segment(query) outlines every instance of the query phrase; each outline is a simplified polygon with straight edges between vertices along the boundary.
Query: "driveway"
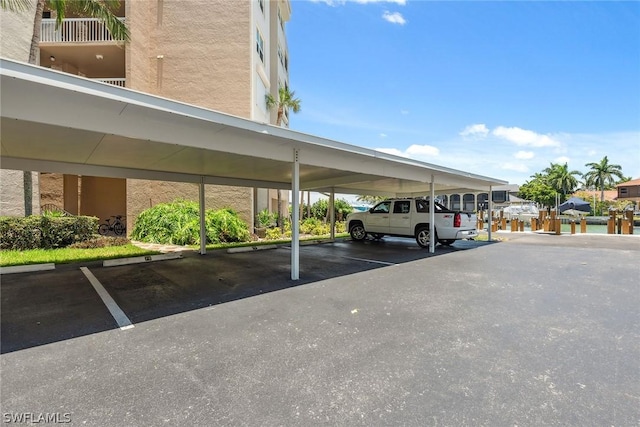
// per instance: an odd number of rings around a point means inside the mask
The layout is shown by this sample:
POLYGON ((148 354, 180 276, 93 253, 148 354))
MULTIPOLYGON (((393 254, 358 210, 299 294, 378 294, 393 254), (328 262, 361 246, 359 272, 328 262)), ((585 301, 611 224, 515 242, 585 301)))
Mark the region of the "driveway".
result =
POLYGON ((87 266, 135 327, 122 330, 75 265, 50 272, 2 276, 2 420, 51 415, 75 425, 409 425, 413 426, 468 425, 637 425, 640 421, 640 273, 638 236, 561 236, 513 234, 501 243, 458 242, 450 249, 438 247, 435 256, 418 249, 412 240, 393 239, 361 245, 349 241, 301 247, 301 282, 288 281, 290 251, 286 248, 238 254, 211 253, 203 257, 193 253, 180 260, 110 268, 87 266))

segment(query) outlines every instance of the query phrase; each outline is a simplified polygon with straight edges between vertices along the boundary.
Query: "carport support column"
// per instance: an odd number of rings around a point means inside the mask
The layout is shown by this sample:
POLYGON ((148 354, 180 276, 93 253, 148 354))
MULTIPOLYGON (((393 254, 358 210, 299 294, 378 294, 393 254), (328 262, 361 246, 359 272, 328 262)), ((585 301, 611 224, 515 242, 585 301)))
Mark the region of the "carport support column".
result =
POLYGON ((492 238, 492 186, 489 186, 488 201, 487 223, 488 225, 487 229, 488 231, 488 241, 491 242, 492 238))
POLYGON ((299 150, 294 148, 293 151, 292 178, 292 184, 291 188, 292 192, 292 222, 291 226, 292 230, 291 241, 291 280, 299 280, 299 222, 299 199, 300 195, 299 172, 299 150))
POLYGON ((199 186, 199 203, 200 225, 200 254, 202 255, 206 254, 206 238, 205 215, 205 178, 201 176, 199 186))
POLYGON ((431 176, 430 190, 429 211, 429 231, 430 235, 429 252, 431 253, 435 253, 435 191, 435 181, 433 173, 431 176))
POLYGON ((335 192, 334 188, 331 188, 331 192, 330 192, 328 208, 329 212, 330 226, 330 237, 331 241, 335 241, 335 192))

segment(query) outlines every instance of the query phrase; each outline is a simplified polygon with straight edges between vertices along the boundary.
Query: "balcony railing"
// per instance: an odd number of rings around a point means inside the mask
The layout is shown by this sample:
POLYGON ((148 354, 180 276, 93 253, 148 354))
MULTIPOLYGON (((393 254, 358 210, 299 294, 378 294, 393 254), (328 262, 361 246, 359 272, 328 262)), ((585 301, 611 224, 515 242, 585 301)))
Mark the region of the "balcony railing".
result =
POLYGON ((124 78, 96 78, 91 80, 93 80, 98 81, 121 87, 126 87, 126 79, 124 78))
MULTIPOLYGON (((56 28, 56 19, 42 19, 40 41, 45 43, 50 42, 57 43, 61 42, 76 43, 122 41, 114 39, 104 24, 99 19, 93 18, 69 18, 63 20, 60 26, 56 28)), ((117 18, 123 22, 125 18, 117 18)))

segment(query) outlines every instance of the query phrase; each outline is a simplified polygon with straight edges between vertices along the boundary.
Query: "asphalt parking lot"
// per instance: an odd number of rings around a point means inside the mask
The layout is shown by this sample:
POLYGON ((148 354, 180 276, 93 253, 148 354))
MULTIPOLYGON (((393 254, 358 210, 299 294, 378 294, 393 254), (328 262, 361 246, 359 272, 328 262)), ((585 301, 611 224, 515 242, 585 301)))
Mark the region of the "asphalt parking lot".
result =
POLYGON ((176 260, 106 268, 97 263, 84 264, 132 325, 123 329, 77 264, 50 271, 1 276, 1 396, 3 424, 47 416, 76 425, 434 425, 640 425, 640 236, 567 236, 513 234, 501 243, 457 242, 450 248, 438 247, 434 255, 419 248, 412 239, 389 239, 361 244, 348 241, 300 247, 300 281, 290 281, 289 248, 233 254, 215 251, 203 256, 193 253, 176 260))

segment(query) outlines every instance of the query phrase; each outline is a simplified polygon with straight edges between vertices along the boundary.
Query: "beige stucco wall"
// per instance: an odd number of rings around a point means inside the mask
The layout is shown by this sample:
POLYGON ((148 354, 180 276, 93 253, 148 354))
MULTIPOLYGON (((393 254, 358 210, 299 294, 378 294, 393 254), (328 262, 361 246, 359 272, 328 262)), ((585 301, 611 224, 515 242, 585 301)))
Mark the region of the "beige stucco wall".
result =
MULTIPOLYGON (((251 114, 251 82, 252 74, 250 66, 252 33, 250 29, 250 2, 234 0, 138 0, 126 2, 126 18, 131 34, 131 41, 127 47, 127 84, 130 88, 155 94, 168 98, 248 118, 251 114)), ((144 210, 156 204, 181 199, 198 200, 198 186, 194 184, 139 180, 127 180, 127 194, 128 230, 132 229, 134 219, 144 210)), ((236 210, 249 225, 253 225, 252 199, 253 189, 206 185, 206 208, 217 209, 228 206, 236 210)))
POLYGON ((250 1, 225 0, 137 0, 126 2, 127 21, 131 34, 131 41, 127 46, 127 84, 134 89, 248 118, 251 113, 251 85, 252 71, 250 65, 252 36, 249 13, 251 5, 250 1))
POLYGON ((83 176, 81 180, 82 189, 81 193, 80 212, 82 215, 95 216, 99 218, 101 223, 112 216, 118 215, 127 216, 126 194, 127 188, 126 179, 83 176))
POLYGON ((49 204, 53 204, 61 208, 64 208, 63 183, 63 174, 46 173, 40 174, 40 187, 41 203, 42 205, 49 204))

